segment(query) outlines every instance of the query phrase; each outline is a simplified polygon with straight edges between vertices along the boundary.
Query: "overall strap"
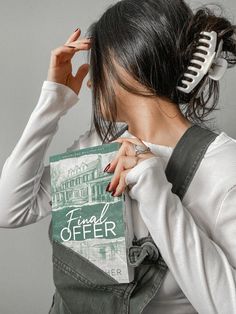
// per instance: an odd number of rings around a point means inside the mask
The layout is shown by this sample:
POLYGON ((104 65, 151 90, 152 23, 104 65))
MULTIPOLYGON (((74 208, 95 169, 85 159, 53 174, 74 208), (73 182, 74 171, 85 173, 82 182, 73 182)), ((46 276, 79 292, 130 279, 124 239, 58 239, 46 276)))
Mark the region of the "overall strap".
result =
MULTIPOLYGON (((129 247, 128 263, 136 267, 135 280, 138 283, 130 299, 130 313, 143 313, 143 310, 146 306, 157 294, 169 269, 149 231, 148 236, 138 239, 134 236, 133 246, 129 247), (140 311, 136 311, 138 307, 140 311)), ((174 148, 167 165, 165 171, 168 180, 172 185, 172 192, 178 195, 182 201, 182 199, 190 184, 210 143, 218 136, 218 134, 194 124, 186 130, 174 148)))
POLYGON ((168 181, 172 183, 172 192, 178 195, 181 200, 182 200, 202 160, 209 145, 214 141, 218 134, 208 129, 206 129, 198 125, 194 124, 187 129, 178 142, 174 149, 166 167, 165 171, 168 181))

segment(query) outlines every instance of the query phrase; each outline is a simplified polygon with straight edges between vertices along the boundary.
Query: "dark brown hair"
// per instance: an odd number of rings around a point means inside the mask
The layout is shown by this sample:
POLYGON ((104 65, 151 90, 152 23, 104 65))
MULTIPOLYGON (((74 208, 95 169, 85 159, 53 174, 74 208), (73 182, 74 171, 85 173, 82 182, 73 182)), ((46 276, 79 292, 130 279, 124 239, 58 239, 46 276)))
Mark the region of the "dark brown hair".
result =
POLYGON ((87 37, 92 37, 92 45, 89 52, 90 74, 92 85, 92 100, 93 114, 90 132, 94 127, 103 143, 108 142, 110 137, 114 138, 117 131, 117 104, 112 83, 116 82, 128 92, 148 97, 160 97, 165 98, 179 106, 187 119, 195 124, 203 124, 207 115, 216 108, 219 100, 219 83, 209 79, 206 87, 199 98, 195 97, 204 82, 204 78, 190 94, 186 94, 176 89, 185 73, 197 44, 201 31, 216 31, 218 35, 218 44, 221 39, 224 40, 222 56, 227 60, 229 68, 236 64, 236 27, 227 18, 222 15, 223 10, 221 6, 214 5, 221 10, 221 14, 217 14, 206 5, 199 8, 195 12, 182 0, 121 0, 113 5, 109 6, 99 19, 90 26, 87 32, 87 37), (145 91, 139 91, 122 79, 116 70, 113 59, 133 78, 145 87, 145 91), (101 97, 106 112, 109 117, 109 121, 105 120, 101 108, 101 97), (211 106, 207 105, 213 100, 211 106))

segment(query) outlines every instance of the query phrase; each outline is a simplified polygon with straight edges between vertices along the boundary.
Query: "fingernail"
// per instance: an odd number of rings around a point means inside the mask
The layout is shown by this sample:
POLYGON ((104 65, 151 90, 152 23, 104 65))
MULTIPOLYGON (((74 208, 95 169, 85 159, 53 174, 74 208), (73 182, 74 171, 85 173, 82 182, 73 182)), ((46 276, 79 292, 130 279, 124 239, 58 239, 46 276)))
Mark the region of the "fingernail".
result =
POLYGON ((106 188, 106 191, 108 191, 110 186, 110 182, 111 183, 110 181, 106 188))
POLYGON ((74 33, 75 32, 80 29, 79 28, 75 29, 74 33))
POLYGON ((74 48, 75 48, 75 47, 67 45, 69 46, 66 47, 74 48))
POLYGON ((105 172, 110 168, 110 164, 111 164, 110 162, 105 168, 103 171, 104 172, 105 172))
POLYGON ((116 190, 114 190, 111 194, 113 197, 116 192, 116 190))

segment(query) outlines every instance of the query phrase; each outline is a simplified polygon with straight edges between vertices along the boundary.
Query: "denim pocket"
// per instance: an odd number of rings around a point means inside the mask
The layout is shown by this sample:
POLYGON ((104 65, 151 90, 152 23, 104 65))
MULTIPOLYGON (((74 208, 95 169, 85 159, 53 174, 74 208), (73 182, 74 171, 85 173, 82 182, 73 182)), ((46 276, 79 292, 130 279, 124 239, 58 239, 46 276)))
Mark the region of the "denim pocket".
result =
POLYGON ((120 283, 104 271, 84 257, 76 252, 70 248, 57 241, 53 240, 53 267, 54 269, 53 274, 55 284, 58 280, 60 281, 59 277, 63 275, 64 276, 72 278, 81 286, 89 288, 99 289, 116 292, 119 294, 123 294, 124 290, 130 285, 134 284, 134 281, 130 283, 120 283))
POLYGON ((59 308, 58 313, 57 314, 72 312, 77 314, 81 313, 86 314, 95 313, 100 314, 111 313, 115 313, 119 314, 128 313, 128 309, 129 305, 128 300, 137 283, 134 281, 130 283, 119 283, 113 278, 87 259, 70 248, 54 240, 52 241, 53 251, 53 278, 56 289, 59 292, 58 297, 55 302, 55 309, 59 308))

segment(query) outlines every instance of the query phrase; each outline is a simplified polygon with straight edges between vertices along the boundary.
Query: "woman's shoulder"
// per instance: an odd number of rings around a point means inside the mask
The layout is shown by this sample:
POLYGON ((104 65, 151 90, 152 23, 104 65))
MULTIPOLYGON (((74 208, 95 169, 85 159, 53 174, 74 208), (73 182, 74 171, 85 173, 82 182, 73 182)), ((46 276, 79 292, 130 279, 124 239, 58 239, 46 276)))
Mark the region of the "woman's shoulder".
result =
POLYGON ((211 142, 206 151, 201 162, 193 179, 193 184, 190 185, 189 189, 189 193, 186 193, 186 199, 191 195, 195 195, 195 189, 197 189, 200 195, 204 195, 208 192, 208 197, 217 198, 220 200, 229 189, 236 184, 236 140, 224 131, 221 131, 215 139, 211 142))
POLYGON ((201 164, 199 168, 199 174, 201 178, 209 184, 209 188, 217 189, 215 188, 218 186, 220 190, 228 190, 232 186, 236 184, 236 140, 224 131, 221 131, 215 139, 209 146, 204 156, 201 164))
POLYGON ((202 227, 206 232, 213 233, 214 228, 219 211, 219 209, 227 193, 232 187, 236 185, 236 140, 224 131, 222 131, 209 146, 202 160, 183 200, 184 205, 186 206, 194 218, 202 227))
POLYGON ((224 131, 221 131, 215 139, 209 146, 206 153, 206 158, 211 158, 211 161, 217 164, 218 163, 220 162, 221 164, 234 166, 236 170, 236 139, 232 137, 224 131))

